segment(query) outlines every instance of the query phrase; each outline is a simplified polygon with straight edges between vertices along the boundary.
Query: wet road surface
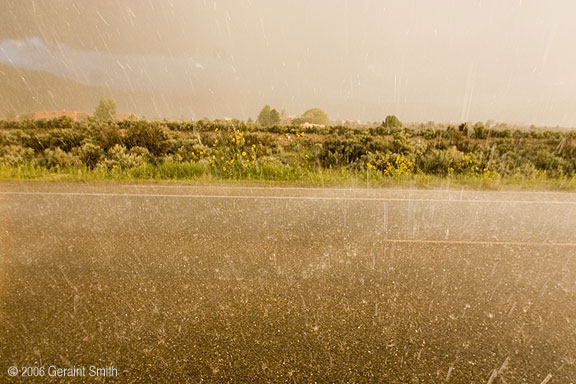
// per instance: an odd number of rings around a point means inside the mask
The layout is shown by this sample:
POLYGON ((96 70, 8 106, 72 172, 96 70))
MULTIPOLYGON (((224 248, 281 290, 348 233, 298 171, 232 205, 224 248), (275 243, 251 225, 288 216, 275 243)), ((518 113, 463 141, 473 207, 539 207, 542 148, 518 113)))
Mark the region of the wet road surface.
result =
MULTIPOLYGON (((93 381, 142 382, 487 382, 493 375, 507 382, 541 382, 552 374, 552 382, 572 382, 576 372, 576 194, 547 192, 486 192, 455 190, 343 189, 44 183, 0 183, 0 292, 3 346, 0 355, 4 375, 9 366, 115 366, 118 377, 91 377, 93 381)), ((87 378, 66 378, 80 383, 87 378)))

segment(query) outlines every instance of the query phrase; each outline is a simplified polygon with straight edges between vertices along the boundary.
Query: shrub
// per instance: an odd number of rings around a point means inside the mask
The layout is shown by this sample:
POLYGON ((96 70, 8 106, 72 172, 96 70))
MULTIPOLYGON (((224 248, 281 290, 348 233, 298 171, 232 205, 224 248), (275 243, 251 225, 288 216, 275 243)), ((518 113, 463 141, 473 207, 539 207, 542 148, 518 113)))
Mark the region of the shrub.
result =
POLYGON ((443 176, 454 174, 466 174, 477 173, 480 171, 483 158, 483 154, 467 154, 460 151, 454 146, 453 146, 445 150, 439 150, 435 149, 430 151, 422 157, 419 163, 419 168, 425 173, 433 174, 443 176))
POLYGON ((383 153, 377 152, 379 153, 369 153, 365 159, 365 166, 370 169, 375 169, 380 171, 387 176, 407 176, 413 173, 415 168, 413 159, 397 153, 390 153, 392 152, 383 153))
POLYGON ((570 167, 571 169, 569 162, 562 158, 554 154, 543 148, 539 148, 538 150, 528 152, 528 156, 538 170, 546 171, 549 176, 556 177, 562 176, 570 171, 570 167))
POLYGON ((253 145, 258 145, 265 148, 272 149, 277 148, 277 140, 275 136, 271 134, 267 133, 246 133, 245 136, 246 145, 250 146, 253 145))
POLYGON ((153 156, 161 156, 166 153, 169 146, 170 133, 167 128, 158 122, 148 122, 141 120, 128 122, 124 141, 127 147, 130 148, 137 146, 146 148, 153 156))
POLYGON ((0 148, 0 163, 2 164, 15 166, 28 164, 32 162, 34 156, 34 152, 32 149, 23 147, 18 145, 10 145, 12 146, 4 147, 0 148))
POLYGON ((82 160, 77 156, 71 153, 66 152, 58 147, 54 149, 45 149, 41 157, 38 162, 41 165, 47 168, 62 168, 73 167, 82 165, 82 160))
POLYGON ((19 130, 15 130, 9 131, 4 133, 4 137, 3 141, 1 145, 5 146, 16 145, 20 145, 26 147, 30 140, 30 135, 22 130, 18 129, 19 130))
POLYGON ((322 150, 318 156, 319 163, 324 167, 345 166, 349 165, 363 158, 367 153, 367 148, 356 139, 342 139, 336 138, 327 140, 323 145, 322 150))
POLYGON ((80 147, 76 149, 75 153, 81 160, 85 165, 92 169, 96 167, 104 155, 104 150, 97 145, 90 143, 86 143, 80 147))
POLYGON ((89 131, 92 139, 92 142, 98 145, 105 151, 109 150, 116 145, 122 145, 124 141, 122 134, 122 129, 117 126, 116 122, 111 121, 104 123, 103 122, 97 123, 93 123, 89 131))
POLYGON ((197 160, 198 158, 196 155, 195 147, 197 146, 197 140, 185 140, 180 142, 180 146, 178 148, 174 153, 181 158, 183 162, 188 162, 197 160))
POLYGON ((398 131, 393 134, 392 151, 401 154, 406 155, 410 155, 421 156, 425 152, 427 148, 427 144, 423 141, 418 139, 416 140, 412 139, 409 131, 405 129, 402 131, 398 131))
POLYGON ((562 178, 576 174, 576 133, 546 130, 512 130, 502 125, 488 128, 482 124, 449 126, 431 123, 405 127, 376 125, 352 128, 344 126, 302 128, 296 125, 274 125, 265 127, 238 121, 150 122, 144 120, 75 122, 65 118, 49 120, 0 122, 0 161, 6 165, 36 164, 46 168, 60 168, 81 166, 126 169, 155 177, 158 167, 163 166, 168 175, 187 175, 205 171, 223 177, 278 177, 282 175, 296 180, 305 168, 312 172, 323 172, 323 168, 339 168, 340 172, 372 170, 374 175, 388 174, 392 175, 414 173, 444 176, 456 174, 475 175, 487 180, 497 177, 514 177, 562 178))
POLYGON ((49 148, 59 148, 65 152, 70 152, 73 148, 81 146, 86 137, 84 133, 78 130, 66 129, 55 129, 48 132, 45 145, 49 148))
POLYGON ((497 161, 493 161, 493 167, 500 175, 505 176, 510 176, 516 174, 522 174, 526 172, 526 171, 531 172, 533 167, 535 170, 534 164, 530 160, 526 159, 520 154, 513 151, 509 151, 500 156, 497 161), (531 165, 531 167, 527 165, 531 165))
POLYGON ((135 168, 145 163, 149 155, 148 149, 141 147, 133 147, 128 151, 126 147, 120 145, 116 145, 109 150, 105 159, 99 164, 109 169, 117 168, 124 169, 135 168))

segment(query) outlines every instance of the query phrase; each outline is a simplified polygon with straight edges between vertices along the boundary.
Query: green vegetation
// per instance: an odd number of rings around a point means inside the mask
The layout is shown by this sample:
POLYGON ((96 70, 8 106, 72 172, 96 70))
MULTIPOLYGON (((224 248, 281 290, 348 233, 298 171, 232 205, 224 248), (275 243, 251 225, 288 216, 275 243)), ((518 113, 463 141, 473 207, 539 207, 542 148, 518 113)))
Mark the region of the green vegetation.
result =
POLYGON ((303 115, 295 120, 295 123, 298 124, 307 123, 321 125, 330 125, 330 120, 327 114, 322 110, 318 108, 312 108, 303 113, 303 115))
POLYGON ((480 123, 472 126, 464 123, 458 127, 434 125, 404 126, 393 115, 380 125, 355 129, 341 126, 309 127, 256 124, 234 120, 229 122, 204 120, 189 122, 131 120, 121 121, 90 119, 84 122, 75 122, 67 118, 31 121, 0 121, 0 177, 4 179, 21 178, 113 179, 188 179, 272 181, 324 185, 386 185, 404 183, 424 185, 455 184, 493 187, 508 186, 576 189, 576 131, 517 130, 489 128, 480 123))
POLYGON ((116 103, 111 99, 102 99, 99 103, 94 113, 94 117, 98 120, 114 120, 116 112, 116 103))
POLYGON ((278 124, 280 123, 280 116, 279 112, 275 109, 271 109, 270 105, 265 105, 267 106, 264 106, 259 115, 257 119, 257 122, 262 125, 268 126, 278 124))
POLYGON ((403 125, 402 124, 398 118, 394 115, 390 115, 386 116, 385 120, 382 125, 385 127, 390 128, 395 128, 400 127, 403 125))

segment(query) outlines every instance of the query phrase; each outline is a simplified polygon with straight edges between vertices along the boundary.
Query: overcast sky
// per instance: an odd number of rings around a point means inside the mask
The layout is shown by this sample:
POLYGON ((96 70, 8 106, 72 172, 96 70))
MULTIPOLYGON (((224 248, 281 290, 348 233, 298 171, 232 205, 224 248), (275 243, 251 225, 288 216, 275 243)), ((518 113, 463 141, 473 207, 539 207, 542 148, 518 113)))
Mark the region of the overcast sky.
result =
POLYGON ((405 121, 427 121, 496 120, 576 127, 576 1, 532 0, 397 0, 218 0, 3 0, 0 6, 0 62, 24 68, 42 70, 87 84, 130 90, 149 90, 167 94, 220 95, 226 102, 213 110, 222 115, 243 118, 256 115, 265 102, 294 115, 310 107, 324 108, 333 119, 383 120, 387 114, 394 113, 405 121))

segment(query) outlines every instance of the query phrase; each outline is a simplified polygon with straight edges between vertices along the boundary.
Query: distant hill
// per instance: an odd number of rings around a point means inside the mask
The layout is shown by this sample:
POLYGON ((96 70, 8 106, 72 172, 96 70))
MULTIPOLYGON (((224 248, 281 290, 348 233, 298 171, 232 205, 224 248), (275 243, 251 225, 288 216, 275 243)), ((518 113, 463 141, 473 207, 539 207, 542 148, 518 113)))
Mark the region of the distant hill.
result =
POLYGON ((0 63, 0 117, 15 113, 22 114, 38 111, 48 111, 66 109, 72 109, 84 111, 92 111, 100 99, 104 97, 113 97, 110 91, 101 88, 88 86, 69 80, 52 75, 46 72, 19 69, 0 63))
POLYGON ((120 113, 131 113, 137 116, 151 118, 201 118, 207 115, 213 116, 219 113, 223 116, 227 116, 225 111, 216 111, 215 106, 227 105, 224 101, 213 95, 197 95, 130 92, 86 85, 42 71, 28 70, 0 64, 0 118, 40 111, 74 110, 88 112, 92 112, 101 98, 111 98, 115 100, 120 113))

